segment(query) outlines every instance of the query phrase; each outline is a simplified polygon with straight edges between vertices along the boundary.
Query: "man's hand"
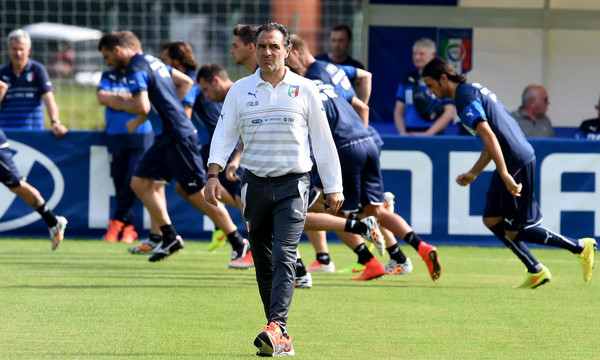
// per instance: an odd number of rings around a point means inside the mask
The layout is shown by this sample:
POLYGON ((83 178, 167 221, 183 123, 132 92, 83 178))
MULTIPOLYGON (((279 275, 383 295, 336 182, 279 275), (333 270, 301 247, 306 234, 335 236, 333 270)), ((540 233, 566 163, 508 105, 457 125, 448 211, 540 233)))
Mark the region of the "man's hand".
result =
POLYGON ((141 115, 133 119, 128 120, 126 123, 126 127, 129 133, 130 134, 134 134, 134 133, 139 126, 140 125, 147 119, 145 115, 141 115))
POLYGON ((232 161, 227 164, 225 169, 226 177, 228 180, 233 182, 239 180, 239 178, 235 171, 237 171, 239 167, 239 163, 235 161, 232 161))
POLYGON ((51 129, 52 133, 54 134, 55 138, 59 139, 63 137, 68 131, 68 129, 62 124, 58 122, 56 122, 52 124, 51 129))
POLYGON ((221 185, 218 177, 210 177, 212 178, 207 178, 206 183, 204 189, 204 195, 207 202, 217 207, 221 198, 221 185))
POLYGON ((514 179, 510 174, 505 174, 507 175, 501 176, 504 182, 507 189, 513 196, 520 197, 521 195, 520 193, 522 189, 522 185, 521 183, 517 184, 514 179))
POLYGON ((456 178, 456 182, 461 186, 466 186, 473 182, 476 178, 477 176, 470 172, 465 173, 461 174, 456 178))
POLYGON ((326 202, 328 206, 328 210, 327 211, 332 214, 333 214, 337 213, 340 209, 344 201, 344 197, 342 193, 329 193, 331 194, 326 194, 326 202))

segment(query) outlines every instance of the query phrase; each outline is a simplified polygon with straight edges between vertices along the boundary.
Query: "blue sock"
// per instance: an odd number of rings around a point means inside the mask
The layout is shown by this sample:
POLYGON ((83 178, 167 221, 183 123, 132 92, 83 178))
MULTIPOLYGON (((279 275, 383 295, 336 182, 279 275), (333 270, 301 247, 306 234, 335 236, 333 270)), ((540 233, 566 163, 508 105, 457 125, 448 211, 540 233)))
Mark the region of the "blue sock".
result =
POLYGON ((527 246, 521 241, 514 241, 509 238, 505 235, 504 227, 502 222, 500 222, 489 229, 520 259, 527 268, 528 272, 533 273, 537 273, 542 270, 542 266, 537 260, 531 253, 527 246))
POLYGON ((551 231, 541 226, 535 226, 530 228, 526 228, 519 231, 515 239, 518 241, 525 241, 537 244, 562 248, 570 251, 575 254, 579 254, 583 251, 584 245, 577 239, 570 238, 551 231))

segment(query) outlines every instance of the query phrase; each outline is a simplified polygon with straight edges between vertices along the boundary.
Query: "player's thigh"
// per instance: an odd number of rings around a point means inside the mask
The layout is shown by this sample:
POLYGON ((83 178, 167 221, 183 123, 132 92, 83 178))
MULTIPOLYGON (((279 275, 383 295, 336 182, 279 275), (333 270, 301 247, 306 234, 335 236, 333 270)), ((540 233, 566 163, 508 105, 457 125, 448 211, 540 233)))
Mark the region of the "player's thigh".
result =
POLYGON ((168 170, 181 186, 185 193, 190 195, 200 191, 204 186, 205 182, 205 169, 202 163, 202 158, 198 150, 197 140, 195 136, 191 136, 183 139, 172 145, 167 147, 168 170))
POLYGON ((20 181, 22 178, 13 160, 12 153, 7 146, 6 148, 0 149, 0 181, 9 188, 15 188, 20 186, 20 181))

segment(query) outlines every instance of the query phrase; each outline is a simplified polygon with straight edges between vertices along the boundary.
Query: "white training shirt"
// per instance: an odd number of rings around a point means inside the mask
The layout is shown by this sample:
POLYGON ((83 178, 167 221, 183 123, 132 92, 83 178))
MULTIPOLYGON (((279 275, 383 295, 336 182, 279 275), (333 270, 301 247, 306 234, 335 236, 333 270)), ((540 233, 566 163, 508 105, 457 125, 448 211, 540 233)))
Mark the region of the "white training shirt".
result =
POLYGON ((253 74, 234 83, 227 94, 212 140, 208 162, 218 164, 223 170, 240 136, 244 144, 240 165, 245 169, 260 177, 276 177, 292 173, 305 173, 310 171, 312 167, 308 137, 310 135, 314 155, 319 173, 324 186, 324 193, 342 193, 341 169, 337 152, 318 90, 312 81, 293 73, 286 67, 285 78, 274 88, 260 77, 260 68, 253 74))

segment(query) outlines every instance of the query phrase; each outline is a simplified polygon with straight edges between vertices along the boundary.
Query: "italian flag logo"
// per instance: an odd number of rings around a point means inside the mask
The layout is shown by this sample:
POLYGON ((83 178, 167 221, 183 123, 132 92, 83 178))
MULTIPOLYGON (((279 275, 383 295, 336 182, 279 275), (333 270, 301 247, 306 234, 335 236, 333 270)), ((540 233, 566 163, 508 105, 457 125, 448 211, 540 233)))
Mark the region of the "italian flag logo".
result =
POLYGON ((290 85, 288 91, 288 95, 292 98, 294 98, 298 96, 299 90, 299 86, 294 86, 290 85))

